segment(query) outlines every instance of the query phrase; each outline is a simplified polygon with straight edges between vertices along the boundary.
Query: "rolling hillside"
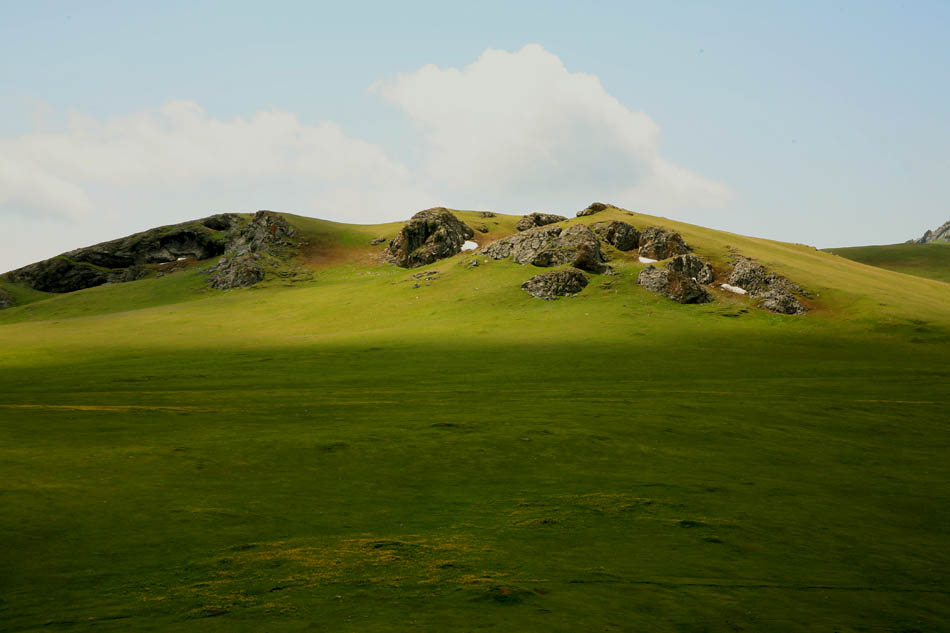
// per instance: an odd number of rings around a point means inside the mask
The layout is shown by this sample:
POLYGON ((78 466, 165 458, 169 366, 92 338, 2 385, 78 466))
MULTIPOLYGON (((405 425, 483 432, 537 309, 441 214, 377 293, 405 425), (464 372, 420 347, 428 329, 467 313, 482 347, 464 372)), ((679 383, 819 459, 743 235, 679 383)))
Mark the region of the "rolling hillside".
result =
MULTIPOLYGON (((713 302, 684 306, 640 287, 638 255, 607 248, 613 274, 595 274, 576 296, 542 302, 519 288, 541 269, 467 251, 413 270, 392 266, 382 254, 403 223, 358 227, 282 213, 302 242, 300 253, 248 288, 213 290, 205 282, 216 259, 150 265, 141 279, 53 295, 0 279, 17 304, 0 312, 0 570, 0 631, 154 630, 289 631, 324 630, 683 631, 944 630, 950 622, 950 458, 950 429, 943 420, 950 389, 950 284, 873 267, 805 246, 741 236, 613 208, 560 223, 561 227, 614 220, 677 231, 724 281, 738 253, 807 289, 807 314, 790 317, 757 308, 755 300, 710 285, 713 302)), ((457 210, 480 246, 513 233, 520 216, 457 210)))
POLYGON ((950 282, 950 243, 921 243, 872 246, 850 247, 826 249, 827 252, 868 265, 945 282, 950 282))

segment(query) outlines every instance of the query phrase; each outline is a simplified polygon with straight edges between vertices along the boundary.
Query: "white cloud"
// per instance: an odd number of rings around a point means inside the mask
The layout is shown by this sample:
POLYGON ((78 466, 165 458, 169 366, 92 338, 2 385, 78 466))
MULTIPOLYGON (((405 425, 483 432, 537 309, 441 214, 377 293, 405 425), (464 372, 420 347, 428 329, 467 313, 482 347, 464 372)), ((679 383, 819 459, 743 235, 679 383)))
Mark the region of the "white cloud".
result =
POLYGON ((0 232, 0 270, 7 270, 66 249, 220 211, 246 211, 267 208, 351 222, 391 221, 436 204, 514 212, 547 209, 569 213, 596 199, 641 209, 716 208, 729 196, 726 188, 665 160, 658 153, 659 127, 644 113, 630 111, 606 91, 595 76, 568 72, 559 58, 534 44, 514 53, 490 50, 465 69, 443 69, 430 65, 374 85, 375 92, 405 110, 420 129, 424 162, 416 171, 390 156, 378 145, 348 136, 335 123, 304 124, 292 113, 274 110, 226 120, 215 118, 191 101, 173 101, 157 108, 100 121, 77 112, 71 115, 65 128, 0 139, 0 219, 8 230, 0 232))
POLYGON ((404 109, 425 136, 427 156, 422 179, 449 199, 484 201, 491 206, 507 207, 514 201, 534 201, 533 206, 570 210, 598 198, 638 208, 646 206, 669 211, 685 207, 720 208, 730 196, 727 188, 664 160, 658 153, 659 128, 645 113, 631 111, 606 91, 596 76, 569 72, 558 57, 538 45, 530 45, 514 53, 490 49, 466 69, 443 69, 430 65, 376 84, 372 88, 386 99, 404 109))

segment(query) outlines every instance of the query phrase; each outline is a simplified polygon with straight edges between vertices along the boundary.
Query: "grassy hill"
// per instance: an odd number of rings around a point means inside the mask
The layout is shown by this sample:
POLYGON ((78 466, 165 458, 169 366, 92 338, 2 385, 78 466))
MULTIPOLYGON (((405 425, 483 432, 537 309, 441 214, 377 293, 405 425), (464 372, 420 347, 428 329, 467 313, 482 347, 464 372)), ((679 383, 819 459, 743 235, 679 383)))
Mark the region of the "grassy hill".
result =
POLYGON ((836 248, 826 250, 831 253, 862 263, 912 275, 950 283, 950 243, 929 243, 927 244, 901 244, 836 248))
MULTIPOLYGON (((665 219, 613 210, 571 222, 617 220, 673 227, 723 274, 734 248, 806 287, 814 297, 808 314, 792 318, 758 310, 745 298, 716 290, 714 304, 677 305, 636 285, 641 264, 630 254, 611 252, 615 275, 596 275, 578 296, 549 302, 532 299, 518 285, 538 270, 465 253, 418 270, 387 265, 370 239, 395 235, 401 225, 353 226, 287 215, 306 243, 299 264, 312 270, 312 278, 276 278, 243 290, 208 291, 202 263, 177 273, 57 295, 35 293, 4 283, 24 304, 0 311, 0 583, 0 631, 78 630, 367 631, 371 630, 682 631, 945 630, 950 627, 950 459, 950 429, 943 420, 950 389, 950 285, 868 266, 807 247, 718 232, 665 219)), ((479 243, 514 232, 515 216, 461 212, 460 219, 489 229, 479 243)))

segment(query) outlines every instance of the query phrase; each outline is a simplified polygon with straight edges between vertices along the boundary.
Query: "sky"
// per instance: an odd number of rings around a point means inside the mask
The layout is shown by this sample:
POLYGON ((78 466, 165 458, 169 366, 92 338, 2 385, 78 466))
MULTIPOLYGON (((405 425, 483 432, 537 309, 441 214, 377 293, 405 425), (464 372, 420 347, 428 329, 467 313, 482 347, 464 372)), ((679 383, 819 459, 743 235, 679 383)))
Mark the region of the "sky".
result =
POLYGON ((535 2, 182 2, 0 2, 0 271, 129 233, 227 211, 276 210, 346 222, 398 221, 431 206, 519 213, 545 211, 571 215, 594 201, 748 235, 825 247, 902 242, 950 219, 950 3, 944 2, 535 2))

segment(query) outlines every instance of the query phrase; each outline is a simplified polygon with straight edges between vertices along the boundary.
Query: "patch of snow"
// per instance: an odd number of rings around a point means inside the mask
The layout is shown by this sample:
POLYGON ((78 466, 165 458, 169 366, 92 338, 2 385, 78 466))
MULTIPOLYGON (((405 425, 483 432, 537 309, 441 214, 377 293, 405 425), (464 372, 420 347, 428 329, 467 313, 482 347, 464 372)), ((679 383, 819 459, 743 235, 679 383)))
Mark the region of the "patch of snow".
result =
POLYGON ((475 250, 478 246, 477 242, 471 241, 465 241, 460 249, 463 251, 475 250))
POLYGON ((658 260, 648 258, 640 256, 639 258, 639 262, 645 264, 649 264, 656 263, 658 260))
POLYGON ((731 285, 726 283, 722 283, 721 287, 726 290, 738 294, 743 295, 748 294, 746 290, 740 287, 731 285))
POLYGON ((181 257, 177 258, 177 261, 184 261, 188 258, 186 257, 181 257))

